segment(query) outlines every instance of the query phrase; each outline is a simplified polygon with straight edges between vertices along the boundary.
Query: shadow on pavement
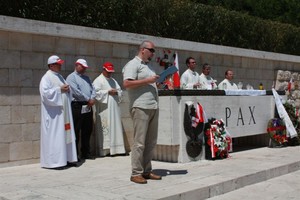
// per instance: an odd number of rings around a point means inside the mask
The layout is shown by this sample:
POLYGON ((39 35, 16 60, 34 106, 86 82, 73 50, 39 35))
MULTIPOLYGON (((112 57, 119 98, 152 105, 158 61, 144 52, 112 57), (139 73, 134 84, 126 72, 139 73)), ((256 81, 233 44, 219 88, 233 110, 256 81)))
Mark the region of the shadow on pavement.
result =
POLYGON ((155 169, 151 171, 153 171, 153 173, 154 173, 161 176, 165 176, 176 175, 183 175, 188 173, 188 171, 186 170, 176 170, 160 169, 155 169))

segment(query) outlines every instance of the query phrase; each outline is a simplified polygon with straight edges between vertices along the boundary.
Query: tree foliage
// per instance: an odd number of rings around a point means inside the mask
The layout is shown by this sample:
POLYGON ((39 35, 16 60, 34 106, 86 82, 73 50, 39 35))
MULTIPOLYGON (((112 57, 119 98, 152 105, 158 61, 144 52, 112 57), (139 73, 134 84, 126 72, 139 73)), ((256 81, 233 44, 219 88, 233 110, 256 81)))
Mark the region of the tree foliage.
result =
MULTIPOLYGON (((60 0, 45 1, 39 0, 12 0, 4 2, 0 2, 0 14, 5 15, 47 21, 122 31, 193 41, 244 48, 291 54, 300 55, 300 29, 296 26, 259 18, 255 13, 262 13, 270 8, 264 2, 268 2, 275 13, 280 13, 286 10, 292 11, 289 7, 293 5, 297 7, 299 3, 293 0, 253 0, 237 0, 233 1, 227 0, 146 0, 128 0, 124 1, 116 0, 74 0, 70 1, 60 0), (291 2, 286 5, 282 5, 282 2, 291 2), (255 15, 250 17, 249 13, 255 15)), ((272 12, 265 12, 263 18, 271 18, 272 12)), ((287 18, 288 14, 280 16, 273 14, 279 18, 287 18)))
POLYGON ((223 7, 229 10, 233 10, 244 13, 264 19, 269 19, 269 20, 292 24, 298 26, 300 25, 300 12, 299 14, 300 6, 300 1, 296 0, 193 0, 193 2, 201 3, 203 4, 223 7))

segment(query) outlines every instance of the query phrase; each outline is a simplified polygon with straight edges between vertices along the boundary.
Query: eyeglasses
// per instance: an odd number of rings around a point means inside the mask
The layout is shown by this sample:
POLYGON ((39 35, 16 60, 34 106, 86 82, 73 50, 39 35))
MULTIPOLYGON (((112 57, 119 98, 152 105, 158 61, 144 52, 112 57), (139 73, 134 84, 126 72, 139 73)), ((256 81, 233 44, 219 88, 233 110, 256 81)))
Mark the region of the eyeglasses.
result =
POLYGON ((190 62, 190 64, 196 64, 196 62, 190 62))
POLYGON ((146 49, 150 51, 151 53, 155 53, 155 49, 151 48, 148 48, 144 47, 144 49, 146 49))

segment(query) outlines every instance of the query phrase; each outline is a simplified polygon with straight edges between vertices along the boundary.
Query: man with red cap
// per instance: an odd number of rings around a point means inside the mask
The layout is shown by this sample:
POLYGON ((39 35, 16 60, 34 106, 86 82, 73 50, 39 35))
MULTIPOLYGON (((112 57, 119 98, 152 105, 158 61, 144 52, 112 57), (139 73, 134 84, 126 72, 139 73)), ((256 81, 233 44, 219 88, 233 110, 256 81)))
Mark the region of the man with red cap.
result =
POLYGON ((96 135, 98 143, 98 147, 100 156, 123 154, 125 153, 123 134, 119 104, 121 101, 122 92, 121 88, 117 82, 113 77, 112 79, 112 73, 115 72, 113 64, 109 62, 104 62, 102 69, 102 73, 94 80, 93 84, 95 88, 96 94, 96 135))
POLYGON ((82 59, 78 59, 75 64, 75 68, 74 72, 69 75, 66 79, 71 88, 72 92, 72 107, 73 119, 75 128, 76 140, 76 145, 78 154, 81 154, 81 158, 86 159, 95 159, 95 157, 91 155, 90 148, 90 138, 93 128, 93 114, 92 107, 95 102, 95 90, 89 77, 84 74, 88 66, 86 60, 82 59), (79 144, 79 141, 81 141, 81 152, 78 148, 79 144))
POLYGON ((39 88, 41 99, 41 134, 40 141, 41 145, 40 150, 40 159, 41 167, 48 168, 65 169, 63 168, 72 162, 77 162, 77 155, 76 150, 74 128, 72 118, 70 89, 69 86, 64 79, 59 73, 61 70, 61 65, 65 62, 57 56, 53 55, 48 58, 48 70, 42 78, 40 82, 39 88))

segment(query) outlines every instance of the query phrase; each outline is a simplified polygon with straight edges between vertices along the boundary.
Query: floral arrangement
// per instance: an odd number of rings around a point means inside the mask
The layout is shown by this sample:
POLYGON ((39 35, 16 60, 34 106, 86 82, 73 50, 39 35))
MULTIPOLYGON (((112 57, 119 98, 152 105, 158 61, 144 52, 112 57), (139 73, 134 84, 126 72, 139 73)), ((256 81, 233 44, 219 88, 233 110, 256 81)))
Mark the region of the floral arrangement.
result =
POLYGON ((267 131, 273 143, 275 143, 276 146, 282 146, 280 145, 286 146, 288 141, 286 133, 286 127, 283 121, 279 118, 273 118, 275 119, 271 119, 268 123, 268 126, 267 131))
POLYGON ((232 140, 230 136, 226 130, 223 120, 217 120, 213 118, 207 121, 209 122, 205 124, 205 143, 207 148, 206 149, 206 159, 227 158, 229 155, 229 151, 231 151, 232 140))
POLYGON ((299 111, 299 106, 296 106, 290 103, 286 102, 284 105, 285 108, 296 130, 298 135, 299 136, 291 139, 288 138, 288 145, 292 146, 300 144, 300 118, 299 114, 300 110, 299 111))

